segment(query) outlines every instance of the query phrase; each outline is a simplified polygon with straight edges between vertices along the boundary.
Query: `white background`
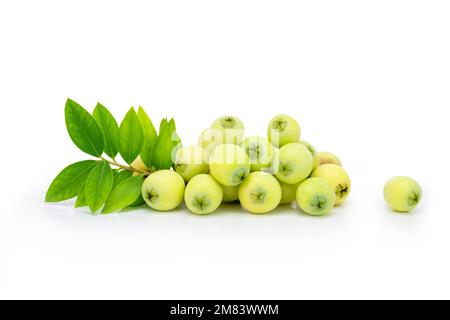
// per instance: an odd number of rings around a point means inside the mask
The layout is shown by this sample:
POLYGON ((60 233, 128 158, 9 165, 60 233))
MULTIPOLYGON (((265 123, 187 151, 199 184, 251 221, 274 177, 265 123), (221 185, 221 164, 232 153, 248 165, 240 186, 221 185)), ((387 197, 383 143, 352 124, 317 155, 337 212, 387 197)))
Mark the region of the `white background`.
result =
POLYGON ((450 103, 450 5, 448 1, 140 1, 1 1, 0 5, 0 109, 1 115, 0 298, 236 298, 269 299, 330 298, 450 298, 450 240, 448 114, 450 103), (121 119, 131 105, 144 105, 156 124, 164 116, 175 117, 184 144, 196 143, 198 133, 221 114, 236 114, 245 121, 247 134, 264 134, 268 122, 276 113, 287 113, 299 119, 304 137, 321 150, 337 152, 353 180, 353 191, 346 205, 324 218, 312 218, 286 206, 267 216, 250 215, 233 206, 225 206, 209 217, 197 217, 182 209, 172 213, 156 213, 146 209, 99 217, 71 208, 71 202, 60 205, 44 205, 44 194, 53 177, 67 164, 90 157, 77 150, 66 133, 63 110, 67 96, 91 110, 99 100, 121 119), (383 202, 382 187, 392 175, 410 175, 422 183, 425 200, 413 214, 393 214, 383 202))

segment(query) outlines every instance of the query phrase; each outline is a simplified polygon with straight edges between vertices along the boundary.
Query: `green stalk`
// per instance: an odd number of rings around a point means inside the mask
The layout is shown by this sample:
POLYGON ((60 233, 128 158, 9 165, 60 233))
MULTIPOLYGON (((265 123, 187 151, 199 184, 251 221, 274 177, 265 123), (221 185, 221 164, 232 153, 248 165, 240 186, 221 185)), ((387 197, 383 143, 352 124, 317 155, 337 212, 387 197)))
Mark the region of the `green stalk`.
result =
POLYGON ((119 163, 114 160, 110 160, 103 157, 100 158, 100 159, 107 162, 111 165, 127 171, 134 172, 145 176, 149 176, 152 172, 152 171, 143 170, 130 166, 124 165, 119 163))

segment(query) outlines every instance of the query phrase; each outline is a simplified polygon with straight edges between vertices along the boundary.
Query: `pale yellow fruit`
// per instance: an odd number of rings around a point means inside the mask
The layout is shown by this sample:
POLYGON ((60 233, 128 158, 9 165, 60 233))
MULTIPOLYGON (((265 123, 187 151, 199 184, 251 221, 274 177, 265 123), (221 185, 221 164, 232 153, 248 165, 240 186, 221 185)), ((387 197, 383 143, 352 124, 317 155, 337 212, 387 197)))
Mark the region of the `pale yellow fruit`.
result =
POLYGON ((276 172, 276 177, 281 181, 288 184, 297 184, 309 177, 313 167, 313 158, 311 154, 307 148, 303 145, 299 143, 291 143, 282 147, 279 152, 279 169, 277 173, 276 172))
POLYGON ((217 119, 212 123, 211 128, 216 129, 220 131, 222 135, 222 144, 241 144, 244 133, 244 126, 242 121, 238 117, 232 116, 222 116, 217 119))
POLYGON ((133 176, 143 175, 144 173, 141 171, 148 172, 150 171, 145 165, 142 160, 140 156, 139 156, 132 162, 131 167, 132 167, 142 172, 135 171, 133 172, 133 176))
POLYGON ((220 205, 222 201, 223 197, 223 192, 221 186, 209 175, 205 174, 201 174, 192 178, 186 187, 185 196, 185 201, 186 205, 191 212, 196 214, 203 215, 209 214, 215 211, 220 205))
POLYGON ((315 170, 313 172, 311 176, 314 177, 321 177, 327 180, 335 191, 336 197, 336 201, 335 206, 339 206, 346 200, 350 193, 351 189, 351 182, 349 177, 346 171, 341 167, 337 165, 333 164, 326 164, 320 166, 315 170))
POLYGON ((142 186, 142 195, 146 203, 155 210, 162 211, 169 211, 175 209, 182 203, 185 189, 185 183, 182 177, 174 171, 166 170, 162 170, 153 173, 147 177, 142 186))
POLYGON ((280 114, 274 117, 270 122, 268 128, 267 133, 269 140, 273 145, 277 147, 281 147, 287 144, 292 143, 298 143, 300 139, 301 134, 301 130, 299 125, 297 121, 293 118, 287 115, 280 114))
POLYGON ((399 176, 400 177, 395 177, 388 181, 384 188, 384 196, 386 201, 391 208, 396 211, 401 212, 408 212, 414 209, 420 202, 422 198, 422 189, 416 181, 409 177, 399 176))
POLYGON ((334 164, 340 166, 342 166, 342 163, 338 156, 330 152, 329 152, 321 151, 323 152, 318 152, 319 162, 319 166, 325 164, 334 164))
POLYGON ((252 172, 239 187, 239 199, 243 207, 250 212, 261 214, 270 212, 278 206, 281 200, 282 192, 280 185, 276 179, 272 175, 262 172, 252 172))
POLYGON ((221 185, 223 192, 223 199, 222 201, 226 203, 230 202, 234 202, 239 200, 239 194, 238 196, 239 189, 239 185, 231 187, 221 185))
POLYGON ((176 154, 174 162, 175 169, 183 178, 187 182, 191 180, 195 176, 201 174, 207 174, 209 171, 209 166, 206 162, 209 156, 200 146, 187 146, 179 149, 176 154))
POLYGON ((321 216, 326 214, 330 212, 334 206, 336 200, 336 196, 334 190, 326 179, 317 177, 313 178, 310 178, 302 182, 299 186, 297 190, 296 196, 297 202, 300 208, 306 213, 310 215, 317 216, 321 216))
POLYGON ((282 197, 280 203, 281 204, 287 204, 291 203, 296 200, 296 194, 299 184, 287 184, 279 180, 278 181, 282 190, 282 197))
MULTIPOLYGON (((241 144, 241 147, 245 150, 249 158, 251 165, 251 171, 262 171, 270 173, 276 173, 278 166, 274 167, 274 161, 277 155, 277 148, 272 145, 266 138, 258 136, 247 137, 241 144)), ((275 162, 278 164, 278 161, 275 162)))
MULTIPOLYGON (((221 187, 223 191, 223 197, 222 202, 226 203, 238 201, 239 200, 238 193, 239 189, 239 185, 235 186, 225 186, 221 184, 218 182, 221 187)), ((217 182, 214 178, 211 173, 208 174, 217 182)))
POLYGON ((208 128, 209 129, 204 129, 201 133, 198 140, 198 145, 203 148, 204 152, 211 153, 214 149, 214 148, 222 144, 223 144, 222 132, 220 131, 221 130, 208 128))
POLYGON ((219 146, 214 149, 210 156, 209 162, 211 175, 221 184, 227 186, 235 186, 240 184, 246 178, 250 171, 250 163, 247 155, 244 149, 234 144, 225 144, 219 146))
POLYGON ((319 165, 319 155, 317 151, 313 145, 307 141, 303 140, 301 140, 300 143, 307 147, 311 154, 313 158, 313 170, 315 170, 319 165))

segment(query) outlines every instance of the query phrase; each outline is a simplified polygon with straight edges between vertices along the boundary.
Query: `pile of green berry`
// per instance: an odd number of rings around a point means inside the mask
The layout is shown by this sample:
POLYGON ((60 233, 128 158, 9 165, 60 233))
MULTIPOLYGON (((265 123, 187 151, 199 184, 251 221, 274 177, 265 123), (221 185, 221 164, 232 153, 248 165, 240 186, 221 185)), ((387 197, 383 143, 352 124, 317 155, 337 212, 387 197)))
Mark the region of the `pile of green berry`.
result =
MULTIPOLYGON (((224 116, 214 121, 209 129, 204 130, 200 136, 198 145, 179 148, 175 153, 173 161, 175 170, 161 170, 153 173, 147 177, 142 186, 142 197, 151 208, 160 211, 169 211, 175 209, 184 201, 188 209, 193 213, 202 215, 213 213, 224 202, 240 202, 243 208, 252 213, 261 214, 268 213, 280 205, 296 202, 301 210, 310 215, 318 216, 327 214, 336 206, 342 205, 351 191, 351 182, 338 157, 328 152, 319 152, 308 142, 301 140, 301 130, 297 121, 288 115, 277 115, 268 124, 267 137, 253 136, 244 139, 244 125, 238 117, 224 116)), ((145 166, 138 159, 134 165, 146 171, 145 166)))
MULTIPOLYGON (((328 152, 319 152, 309 143, 301 139, 301 130, 297 121, 288 115, 278 115, 268 123, 267 137, 251 136, 244 139, 244 125, 239 118, 231 116, 220 117, 212 123, 211 127, 202 131, 197 145, 184 147, 177 132, 174 119, 162 119, 158 132, 143 107, 129 109, 120 125, 106 107, 98 103, 91 114, 75 101, 67 99, 65 109, 66 125, 70 138, 81 151, 95 158, 76 162, 63 169, 52 182, 46 194, 45 202, 61 202, 76 197, 75 208, 88 207, 93 214, 100 211, 105 214, 147 204, 156 211, 170 211, 180 206, 183 201, 192 213, 203 215, 212 213, 224 202, 236 202, 249 212, 263 214, 274 210, 278 205, 296 203, 301 210, 307 214, 317 216, 324 215, 345 202, 351 190, 351 182, 338 157, 328 152), (126 164, 118 162, 118 155, 126 164)), ((416 181, 407 177, 395 177, 386 184, 384 191, 385 200, 393 210, 403 212, 412 211, 422 199, 422 189, 416 181)))

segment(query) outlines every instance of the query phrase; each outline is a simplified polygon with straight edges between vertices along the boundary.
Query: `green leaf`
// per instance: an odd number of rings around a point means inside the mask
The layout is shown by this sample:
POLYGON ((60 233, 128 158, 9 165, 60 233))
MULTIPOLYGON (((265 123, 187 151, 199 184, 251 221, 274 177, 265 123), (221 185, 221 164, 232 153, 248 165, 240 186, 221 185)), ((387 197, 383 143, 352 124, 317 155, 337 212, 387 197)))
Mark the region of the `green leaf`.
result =
POLYGON ((104 149, 105 153, 113 159, 117 156, 118 153, 117 144, 119 128, 117 123, 110 111, 105 107, 102 104, 98 103, 93 112, 93 116, 100 128, 103 134, 104 140, 104 149))
POLYGON ((119 184, 123 181, 131 177, 132 176, 132 172, 125 170, 121 170, 123 171, 116 172, 114 175, 113 185, 113 189, 119 184))
POLYGON ((72 140, 79 149, 86 153, 99 158, 102 155, 104 146, 104 140, 102 132, 95 120, 93 116, 88 113, 84 108, 74 101, 68 98, 65 108, 65 119, 68 132, 72 140))
POLYGON ((72 164, 67 167, 59 173, 50 186, 47 192, 45 202, 57 202, 73 198, 73 197, 77 196, 85 183, 88 176, 90 172, 96 163, 94 160, 87 160, 72 164))
POLYGON ((171 134, 172 144, 172 148, 171 153, 172 151, 172 160, 176 153, 182 146, 181 138, 179 136, 176 131, 176 125, 174 119, 170 119, 172 120, 169 123, 170 129, 172 133, 171 134))
MULTIPOLYGON (((123 171, 118 172, 114 175, 114 179, 113 188, 114 188, 123 181, 133 176, 132 172, 125 170, 121 170, 123 171)), ((143 195, 139 195, 139 197, 135 202, 128 206, 131 207, 137 207, 142 205, 146 202, 145 201, 142 196, 143 195)))
POLYGON ((138 113, 138 117, 143 130, 144 136, 144 140, 143 147, 140 154, 142 160, 148 169, 152 167, 151 160, 152 151, 157 138, 157 133, 153 124, 151 120, 143 108, 139 106, 138 113))
POLYGON ((76 200, 75 207, 76 208, 85 207, 87 206, 86 193, 85 189, 85 185, 83 185, 81 190, 80 191, 76 200))
MULTIPOLYGON (((114 188, 123 181, 133 176, 133 173, 129 171, 125 170, 119 172, 114 175, 114 188)), ((133 203, 126 207, 138 207, 146 203, 145 202, 145 201, 141 194, 140 194, 137 200, 133 203)))
POLYGON ((145 201, 141 194, 135 202, 128 206, 129 207, 139 207, 145 204, 145 201))
POLYGON ((123 121, 120 126, 119 132, 118 147, 120 153, 123 159, 129 164, 133 162, 141 152, 144 140, 143 131, 141 126, 137 115, 134 109, 132 107, 126 115, 123 121))
POLYGON ((163 119, 160 124, 159 134, 155 143, 152 154, 152 164, 156 170, 169 169, 166 164, 167 162, 167 156, 168 152, 167 151, 171 146, 170 132, 169 125, 167 119, 163 119))
POLYGON ((142 185, 144 180, 143 176, 133 176, 126 179, 121 182, 114 188, 106 202, 103 212, 104 214, 119 211, 127 207, 132 204, 138 199, 141 194, 142 185))
POLYGON ((113 173, 109 164, 105 161, 101 161, 92 169, 87 179, 86 184, 86 197, 87 203, 90 209, 93 213, 97 212, 105 203, 112 189, 113 185, 113 173))
POLYGON ((152 163, 153 167, 157 170, 170 169, 172 166, 172 153, 176 151, 174 148, 179 145, 180 139, 176 134, 176 130, 175 123, 173 119, 169 122, 165 119, 163 119, 160 125, 160 131, 153 150, 152 157, 152 163))

